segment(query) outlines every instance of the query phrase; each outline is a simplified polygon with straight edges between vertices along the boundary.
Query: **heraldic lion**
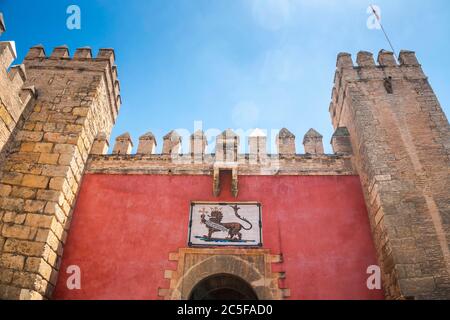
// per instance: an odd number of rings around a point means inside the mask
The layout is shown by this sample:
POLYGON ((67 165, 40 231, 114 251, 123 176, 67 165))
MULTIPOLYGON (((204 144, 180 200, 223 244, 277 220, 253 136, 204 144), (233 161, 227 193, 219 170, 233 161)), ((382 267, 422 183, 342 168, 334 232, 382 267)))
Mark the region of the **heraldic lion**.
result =
POLYGON ((205 234, 205 238, 212 239, 213 233, 220 232, 228 232, 228 236, 227 240, 233 240, 237 237, 238 240, 242 240, 242 235, 241 231, 244 230, 248 231, 252 229, 253 225, 246 219, 240 216, 237 212, 241 209, 236 205, 230 206, 234 211, 236 217, 241 220, 249 224, 250 228, 246 228, 241 224, 237 222, 229 223, 223 223, 223 214, 220 208, 211 208, 211 213, 207 220, 206 214, 201 214, 201 223, 205 224, 209 231, 207 237, 205 234))

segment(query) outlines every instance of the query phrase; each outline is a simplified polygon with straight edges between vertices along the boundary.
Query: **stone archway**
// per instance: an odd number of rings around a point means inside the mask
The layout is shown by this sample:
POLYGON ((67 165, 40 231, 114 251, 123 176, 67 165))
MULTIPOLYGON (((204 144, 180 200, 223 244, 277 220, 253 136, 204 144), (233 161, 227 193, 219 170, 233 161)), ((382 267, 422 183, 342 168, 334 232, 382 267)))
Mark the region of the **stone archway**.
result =
MULTIPOLYGON (((159 296, 168 300, 189 300, 195 288, 202 280, 219 275, 228 275, 240 279, 250 286, 257 299, 262 300, 277 300, 285 298, 290 295, 289 289, 283 289, 279 287, 279 279, 284 278, 284 273, 272 272, 272 264, 281 262, 280 257, 270 254, 269 250, 261 249, 206 249, 186 248, 170 255, 170 260, 178 262, 177 270, 165 270, 165 278, 170 279, 170 288, 159 288, 159 296)), ((236 288, 231 288, 234 294, 238 294, 236 288)), ((224 281, 217 277, 214 281, 224 281)), ((226 294, 223 290, 221 294, 226 294)))
POLYGON ((190 294, 189 300, 259 300, 251 285, 244 280, 236 276, 229 274, 217 274, 208 277, 200 281, 194 288, 190 294))

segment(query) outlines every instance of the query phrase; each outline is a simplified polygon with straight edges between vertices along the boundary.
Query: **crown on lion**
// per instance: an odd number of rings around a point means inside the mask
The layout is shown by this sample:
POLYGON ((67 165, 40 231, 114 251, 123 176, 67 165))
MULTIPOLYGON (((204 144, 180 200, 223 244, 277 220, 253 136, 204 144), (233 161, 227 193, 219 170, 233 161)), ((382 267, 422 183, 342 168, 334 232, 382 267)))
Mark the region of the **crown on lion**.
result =
POLYGON ((213 207, 215 208, 211 208, 211 214, 214 213, 222 213, 222 209, 218 207, 213 207))

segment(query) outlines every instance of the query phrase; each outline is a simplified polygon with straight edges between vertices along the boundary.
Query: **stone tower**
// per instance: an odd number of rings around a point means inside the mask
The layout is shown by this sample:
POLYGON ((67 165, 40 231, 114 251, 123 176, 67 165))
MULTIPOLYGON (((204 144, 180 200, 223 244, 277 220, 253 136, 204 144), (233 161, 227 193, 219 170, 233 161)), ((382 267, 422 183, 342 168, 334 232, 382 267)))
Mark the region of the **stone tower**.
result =
POLYGON ((54 288, 73 207, 88 156, 97 135, 102 133, 109 137, 120 106, 119 85, 112 49, 102 49, 94 59, 89 48, 78 49, 72 59, 66 46, 56 47, 50 56, 46 56, 43 47, 37 46, 30 50, 24 60, 24 65, 13 68, 7 73, 7 66, 16 58, 11 43, 1 42, 0 47, 0 82, 2 149, 2 164, 0 170, 0 299, 41 299, 50 297, 54 288))
POLYGON ((365 194, 374 239, 382 272, 384 287, 388 299, 427 299, 450 298, 450 256, 449 249, 450 227, 450 129, 448 121, 414 53, 407 51, 401 51, 398 64, 392 52, 380 51, 376 65, 371 53, 359 52, 356 67, 348 53, 339 54, 330 110, 334 127, 342 132, 347 128, 350 136, 354 165, 360 176, 365 194))

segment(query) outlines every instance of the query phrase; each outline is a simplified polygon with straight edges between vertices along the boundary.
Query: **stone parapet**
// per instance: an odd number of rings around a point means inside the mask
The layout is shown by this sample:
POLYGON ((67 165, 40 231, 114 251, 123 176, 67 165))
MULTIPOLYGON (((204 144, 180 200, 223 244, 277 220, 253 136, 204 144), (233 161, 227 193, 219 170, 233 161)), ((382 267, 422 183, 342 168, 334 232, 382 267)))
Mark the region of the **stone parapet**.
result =
MULTIPOLYGON (((212 175, 214 171, 214 167, 217 163, 214 155, 205 155, 204 161, 200 163, 188 156, 174 159, 166 155, 154 155, 150 156, 142 155, 129 155, 125 156, 111 155, 92 155, 88 162, 86 173, 93 174, 159 174, 182 175, 188 174, 197 175, 212 175)), ((241 153, 236 164, 238 169, 239 175, 354 175, 355 172, 352 167, 351 156, 347 155, 297 155, 287 158, 280 158, 279 155, 268 155, 265 162, 254 163, 250 154, 242 155, 241 153)))

